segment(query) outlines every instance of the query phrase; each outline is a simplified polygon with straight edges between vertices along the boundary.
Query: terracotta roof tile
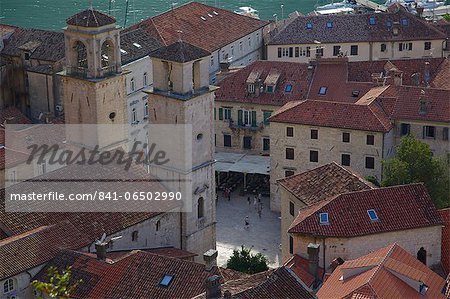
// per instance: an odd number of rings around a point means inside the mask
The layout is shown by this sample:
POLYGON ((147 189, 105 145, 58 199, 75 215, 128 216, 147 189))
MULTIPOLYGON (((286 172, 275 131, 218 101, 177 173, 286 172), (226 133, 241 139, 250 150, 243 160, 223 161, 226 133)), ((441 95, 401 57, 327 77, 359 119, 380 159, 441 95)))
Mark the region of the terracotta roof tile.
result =
POLYGON ((122 299, 145 298, 191 298, 205 291, 205 279, 213 275, 220 275, 219 269, 215 267, 210 271, 206 271, 204 265, 184 260, 162 256, 140 251, 136 251, 115 262, 105 262, 78 252, 65 250, 48 263, 34 278, 43 281, 47 281, 46 272, 49 266, 54 266, 61 270, 68 266, 72 266, 73 279, 80 279, 84 280, 75 290, 73 298, 111 298, 122 299), (164 275, 173 275, 173 280, 168 287, 160 286, 160 282, 164 275))
MULTIPOLYGON (((314 275, 312 275, 309 271, 309 261, 306 259, 296 254, 294 254, 289 260, 284 263, 284 266, 288 268, 294 272, 297 276, 301 280, 307 285, 305 286, 311 287, 313 284, 315 280, 314 275)), ((324 269, 320 267, 319 268, 319 277, 322 277, 324 274, 324 269)))
POLYGON ((278 180, 278 183, 285 188, 303 202, 308 205, 321 201, 340 194, 354 191, 365 190, 376 187, 361 177, 350 170, 334 162, 330 163, 302 173, 294 175, 278 180))
POLYGON ((441 225, 442 222, 423 184, 406 185, 352 192, 342 194, 300 210, 299 214, 289 228, 289 233, 311 234, 317 236, 350 237, 394 231, 441 225), (329 224, 319 224, 319 213, 328 213, 329 224), (367 212, 372 209, 376 211, 378 220, 372 221, 367 212))
POLYGON ((168 45, 175 43, 180 39, 180 29, 182 32, 182 40, 187 42, 195 46, 206 50, 212 52, 241 38, 259 29, 268 24, 268 22, 237 14, 230 11, 210 6, 196 2, 191 2, 180 6, 154 17, 145 20, 126 29, 131 30, 138 28, 142 28, 163 44, 168 45))
POLYGON ((382 299, 395 298, 445 298, 441 291, 445 283, 443 279, 399 246, 397 244, 393 244, 378 250, 370 254, 354 260, 346 262, 337 268, 327 280, 317 294, 317 298, 378 298, 382 299), (409 283, 413 281, 419 286, 422 281, 429 287, 425 295, 420 295, 418 287, 415 290, 409 283), (362 265, 367 264, 367 260, 370 255, 370 261, 375 261, 374 257, 378 258, 376 262, 371 263, 371 267, 363 268, 358 268, 362 265), (346 271, 348 270, 355 271, 352 273, 346 271))
POLYGON ((216 101, 254 103, 268 105, 281 106, 290 101, 306 99, 311 75, 308 71, 308 65, 299 63, 264 61, 257 61, 252 64, 240 70, 226 78, 217 85, 221 88, 216 91, 216 101), (259 78, 264 81, 271 70, 276 70, 280 75, 278 79, 273 93, 269 93, 264 91, 257 95, 248 93, 247 80, 251 74, 255 75, 255 80, 259 78), (292 85, 292 92, 285 91, 287 85, 292 85))
POLYGON ((440 65, 435 74, 435 75, 430 84, 431 87, 445 89, 450 89, 450 82, 449 78, 450 78, 450 58, 446 58, 440 65))
POLYGON ((442 265, 446 274, 450 275, 450 207, 445 209, 438 210, 438 211, 444 223, 444 226, 442 230, 441 249, 441 259, 442 265))
POLYGON ((43 226, 19 235, 0 240, 0 281, 7 278, 38 266, 48 261, 54 257, 60 249, 79 249, 91 243, 91 240, 87 239, 84 234, 80 233, 74 225, 67 221, 63 221, 57 225, 47 226, 43 226))
POLYGON ((188 43, 184 41, 178 41, 168 46, 160 48, 151 53, 150 56, 164 60, 167 60, 176 62, 183 63, 196 60, 210 55, 211 53, 203 49, 188 43))
POLYGON ((69 25, 85 27, 99 27, 112 24, 116 22, 115 18, 106 14, 91 8, 80 12, 68 18, 66 22, 69 25))
POLYGON ((318 16, 299 16, 282 30, 270 41, 269 45, 298 44, 314 44, 315 40, 325 43, 382 41, 444 39, 446 35, 431 25, 407 12, 400 10, 393 13, 380 13, 318 16), (392 29, 386 27, 386 21, 391 21, 392 25, 398 28, 398 34, 394 34, 392 29), (407 26, 400 25, 401 19, 406 19, 408 23, 407 26), (375 25, 369 25, 369 18, 375 18, 375 25), (307 23, 312 23, 312 29, 307 29, 307 23), (331 21, 333 26, 330 29, 326 24, 331 21), (398 25, 394 23, 398 21, 398 25))
POLYGON ((270 118, 271 122, 289 123, 328 127, 349 129, 378 132, 388 132, 393 127, 387 115, 380 108, 375 105, 357 105, 349 103, 336 102, 316 100, 307 100, 297 104, 293 107, 280 113, 277 113, 270 118))
POLYGON ((9 124, 31 124, 31 120, 29 119, 24 115, 18 109, 14 107, 7 107, 9 108, 0 109, 0 124, 4 124, 5 122, 9 124))

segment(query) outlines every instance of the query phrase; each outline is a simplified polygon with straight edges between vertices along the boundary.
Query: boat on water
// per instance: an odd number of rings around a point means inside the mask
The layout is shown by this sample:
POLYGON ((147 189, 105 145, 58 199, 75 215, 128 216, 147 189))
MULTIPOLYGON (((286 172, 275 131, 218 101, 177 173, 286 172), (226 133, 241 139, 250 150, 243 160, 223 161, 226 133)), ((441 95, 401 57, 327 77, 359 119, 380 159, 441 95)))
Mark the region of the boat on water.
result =
POLYGON ((353 13, 355 8, 357 5, 356 1, 350 0, 344 0, 341 2, 331 3, 324 5, 316 7, 315 12, 316 14, 320 15, 341 14, 346 14, 353 13))
POLYGON ((258 11, 255 9, 251 7, 247 6, 242 6, 244 7, 239 7, 239 9, 234 11, 236 13, 242 15, 248 16, 259 19, 258 11))
POLYGON ((424 9, 425 10, 431 10, 445 5, 445 1, 429 0, 422 1, 408 0, 388 0, 385 2, 385 6, 388 7, 392 5, 393 4, 398 3, 404 6, 408 9, 410 10, 414 10, 418 7, 420 7, 424 9))

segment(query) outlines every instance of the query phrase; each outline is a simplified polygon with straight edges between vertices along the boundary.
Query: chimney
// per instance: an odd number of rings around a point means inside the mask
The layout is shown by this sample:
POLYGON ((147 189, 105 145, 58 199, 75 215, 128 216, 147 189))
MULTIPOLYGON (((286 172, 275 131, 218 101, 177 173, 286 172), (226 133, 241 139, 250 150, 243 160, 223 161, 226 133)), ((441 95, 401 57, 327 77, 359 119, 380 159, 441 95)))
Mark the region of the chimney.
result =
POLYGON ((427 60, 427 62, 425 62, 424 73, 424 78, 423 76, 426 86, 428 87, 429 85, 430 80, 431 82, 431 73, 430 68, 430 64, 427 60))
POLYGON ((206 298, 209 299, 216 299, 221 298, 222 294, 220 281, 221 277, 217 275, 213 275, 213 276, 208 277, 206 281, 206 298))
POLYGON ((95 245, 96 252, 97 258, 98 260, 102 260, 105 261, 106 259, 106 249, 107 243, 105 242, 96 242, 95 245))
POLYGON ((230 64, 229 62, 221 62, 219 63, 220 69, 220 71, 223 72, 229 72, 229 68, 230 64))
POLYGON ((207 271, 211 271, 216 265, 216 261, 218 254, 217 250, 211 249, 210 249, 203 254, 203 258, 205 262, 205 270, 207 271))
POLYGON ((320 280, 319 275, 319 258, 320 244, 317 244, 309 243, 307 249, 308 257, 309 265, 308 263, 309 269, 309 273, 314 276, 315 280, 315 284, 320 280))

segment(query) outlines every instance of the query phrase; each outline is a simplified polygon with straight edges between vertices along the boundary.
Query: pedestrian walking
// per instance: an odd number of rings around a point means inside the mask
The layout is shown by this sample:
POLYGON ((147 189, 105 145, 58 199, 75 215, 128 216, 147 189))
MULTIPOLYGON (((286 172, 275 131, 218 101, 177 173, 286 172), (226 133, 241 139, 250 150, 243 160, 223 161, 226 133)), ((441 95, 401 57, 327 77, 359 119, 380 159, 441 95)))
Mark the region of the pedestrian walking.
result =
POLYGON ((231 189, 228 188, 228 201, 232 200, 231 199, 231 189))
POLYGON ((251 200, 250 196, 247 197, 248 205, 251 205, 251 200))
POLYGON ((249 228, 249 218, 247 215, 244 220, 246 230, 247 229, 249 228))
POLYGON ((258 206, 257 210, 259 218, 263 217, 262 216, 262 213, 263 205, 261 201, 259 204, 258 202, 258 206))
POLYGON ((260 203, 262 198, 262 194, 260 193, 258 193, 258 202, 260 203))
POLYGON ((255 211, 257 208, 257 196, 255 195, 253 203, 254 205, 255 211))

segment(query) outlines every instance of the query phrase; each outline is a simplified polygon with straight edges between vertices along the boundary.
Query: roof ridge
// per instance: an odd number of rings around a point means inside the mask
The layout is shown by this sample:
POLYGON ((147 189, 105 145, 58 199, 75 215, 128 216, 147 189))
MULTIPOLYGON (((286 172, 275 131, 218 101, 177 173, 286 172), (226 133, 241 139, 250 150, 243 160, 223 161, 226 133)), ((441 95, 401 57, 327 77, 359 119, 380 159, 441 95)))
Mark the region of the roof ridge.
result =
POLYGON ((378 273, 380 271, 381 271, 387 259, 392 253, 395 247, 397 245, 396 241, 395 243, 391 244, 389 250, 385 255, 377 266, 377 268, 368 280, 367 282, 370 286, 372 289, 372 285, 371 283, 374 278, 378 273))

